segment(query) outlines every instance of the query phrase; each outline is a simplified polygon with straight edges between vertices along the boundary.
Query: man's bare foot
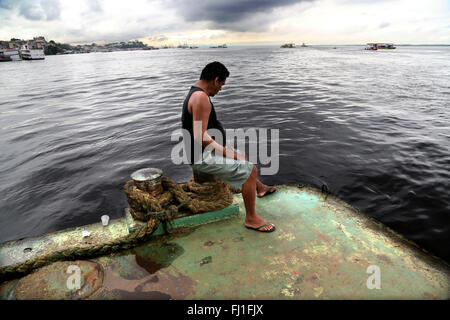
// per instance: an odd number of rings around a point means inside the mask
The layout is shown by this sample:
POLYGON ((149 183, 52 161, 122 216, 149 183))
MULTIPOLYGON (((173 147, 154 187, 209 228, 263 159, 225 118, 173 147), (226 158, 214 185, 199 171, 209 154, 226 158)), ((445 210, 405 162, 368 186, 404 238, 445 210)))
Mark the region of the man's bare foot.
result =
POLYGON ((273 193, 277 190, 276 187, 264 185, 265 184, 259 183, 261 184, 257 185, 257 196, 260 198, 266 195, 273 193))
POLYGON ((268 232, 275 228, 275 227, 272 223, 268 224, 268 223, 258 216, 256 214, 256 217, 251 218, 247 218, 246 216, 245 222, 245 226, 249 228, 254 229, 258 231, 268 232))

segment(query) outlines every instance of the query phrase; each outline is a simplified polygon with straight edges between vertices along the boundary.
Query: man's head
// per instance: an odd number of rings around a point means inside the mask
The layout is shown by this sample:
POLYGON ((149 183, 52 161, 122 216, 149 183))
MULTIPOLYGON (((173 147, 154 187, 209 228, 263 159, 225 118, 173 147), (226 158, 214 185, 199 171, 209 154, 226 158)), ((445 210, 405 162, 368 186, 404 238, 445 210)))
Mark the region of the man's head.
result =
POLYGON ((200 80, 204 81, 208 83, 209 90, 210 95, 213 96, 219 92, 225 83, 226 79, 230 74, 226 67, 222 63, 215 61, 206 65, 202 71, 200 78, 200 80))

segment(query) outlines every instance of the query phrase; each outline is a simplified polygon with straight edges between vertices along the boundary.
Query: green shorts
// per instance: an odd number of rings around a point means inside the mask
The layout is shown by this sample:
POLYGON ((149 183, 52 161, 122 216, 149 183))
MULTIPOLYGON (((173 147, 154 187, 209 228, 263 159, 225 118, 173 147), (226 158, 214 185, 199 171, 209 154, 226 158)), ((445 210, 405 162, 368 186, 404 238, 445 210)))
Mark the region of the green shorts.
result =
POLYGON ((192 164, 193 170, 203 173, 214 175, 228 183, 231 187, 236 188, 240 188, 248 179, 252 172, 254 166, 252 162, 237 160, 229 158, 225 158, 222 156, 215 155, 209 152, 205 152, 203 156, 203 162, 196 164, 192 164))

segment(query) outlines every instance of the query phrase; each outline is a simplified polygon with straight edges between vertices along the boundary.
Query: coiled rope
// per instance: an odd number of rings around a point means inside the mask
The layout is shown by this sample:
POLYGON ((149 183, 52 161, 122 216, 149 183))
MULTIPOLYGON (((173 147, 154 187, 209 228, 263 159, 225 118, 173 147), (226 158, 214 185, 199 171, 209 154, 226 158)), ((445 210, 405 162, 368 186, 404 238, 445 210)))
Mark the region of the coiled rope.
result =
POLYGON ((166 177, 162 177, 161 183, 164 191, 159 195, 154 196, 138 187, 132 179, 123 186, 130 208, 130 212, 135 219, 148 222, 144 226, 140 226, 135 232, 104 244, 70 248, 35 257, 23 262, 8 266, 0 267, 0 282, 24 276, 34 270, 58 261, 71 261, 90 258, 113 253, 132 248, 143 242, 147 241, 158 227, 161 222, 166 230, 169 223, 182 211, 195 214, 223 209, 233 203, 233 194, 229 186, 223 180, 198 184, 191 178, 186 184, 179 184, 166 177))

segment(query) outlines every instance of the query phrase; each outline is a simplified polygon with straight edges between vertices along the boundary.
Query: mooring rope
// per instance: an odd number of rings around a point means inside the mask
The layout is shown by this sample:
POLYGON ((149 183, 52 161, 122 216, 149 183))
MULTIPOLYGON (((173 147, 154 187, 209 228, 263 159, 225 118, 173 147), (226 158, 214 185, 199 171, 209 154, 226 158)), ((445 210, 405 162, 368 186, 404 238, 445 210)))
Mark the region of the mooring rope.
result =
POLYGON ((167 224, 178 216, 180 209, 195 214, 223 209, 233 203, 233 194, 229 186, 221 180, 199 184, 195 183, 192 177, 186 184, 179 184, 166 177, 162 177, 163 194, 155 196, 138 188, 136 183, 132 179, 125 184, 124 189, 130 208, 130 212, 135 219, 148 222, 143 226, 139 226, 136 231, 125 236, 103 244, 66 249, 35 257, 23 262, 8 266, 0 267, 0 282, 24 276, 34 270, 58 261, 71 261, 101 256, 132 248, 149 239, 152 234, 158 227, 161 222, 167 231, 167 224))

